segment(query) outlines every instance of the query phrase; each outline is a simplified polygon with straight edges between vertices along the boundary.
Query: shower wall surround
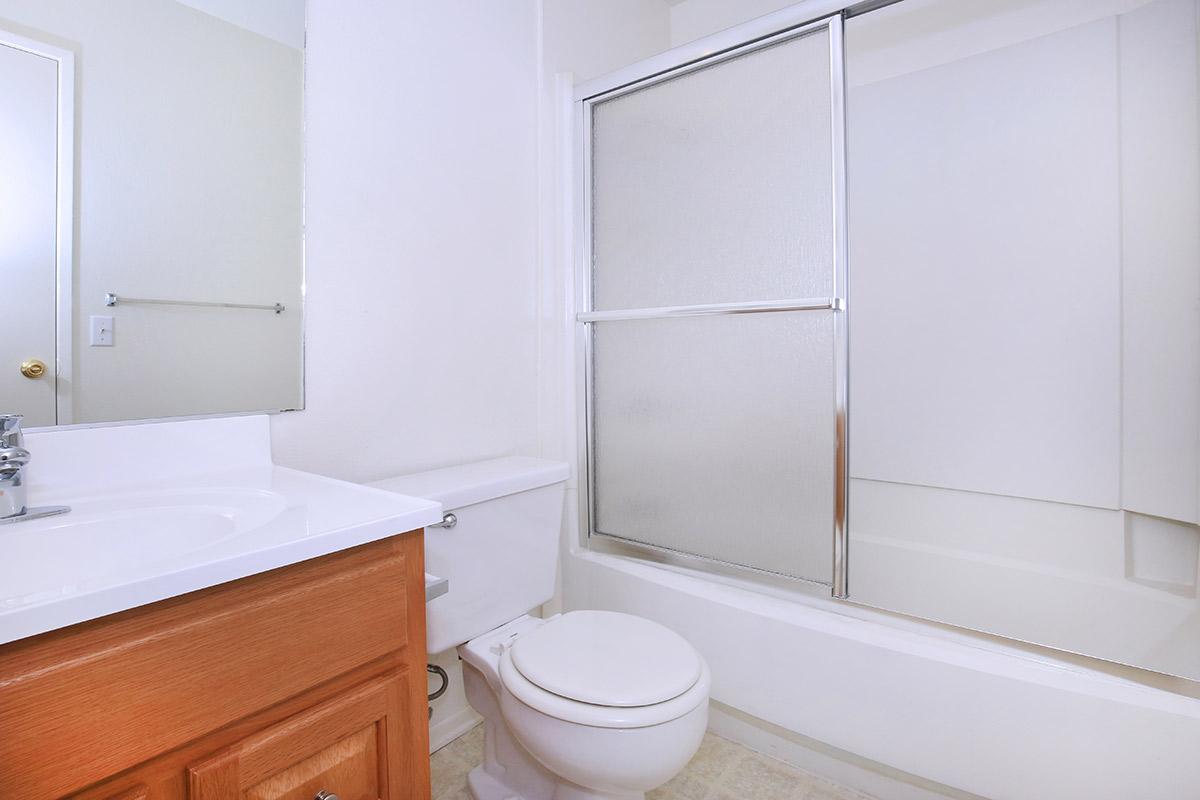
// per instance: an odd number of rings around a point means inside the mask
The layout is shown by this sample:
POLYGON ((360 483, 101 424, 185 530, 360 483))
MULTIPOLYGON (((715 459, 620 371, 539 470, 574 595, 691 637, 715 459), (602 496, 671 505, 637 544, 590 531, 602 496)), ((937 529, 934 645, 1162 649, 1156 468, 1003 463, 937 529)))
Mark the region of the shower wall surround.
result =
POLYGON ((942 1, 896 5, 847 23, 851 252, 851 583, 855 601, 1200 680, 1200 605, 1196 590, 1200 551, 1200 420, 1200 138, 1197 126, 1197 4, 1192 0, 1093 5, 1049 28, 942 1))

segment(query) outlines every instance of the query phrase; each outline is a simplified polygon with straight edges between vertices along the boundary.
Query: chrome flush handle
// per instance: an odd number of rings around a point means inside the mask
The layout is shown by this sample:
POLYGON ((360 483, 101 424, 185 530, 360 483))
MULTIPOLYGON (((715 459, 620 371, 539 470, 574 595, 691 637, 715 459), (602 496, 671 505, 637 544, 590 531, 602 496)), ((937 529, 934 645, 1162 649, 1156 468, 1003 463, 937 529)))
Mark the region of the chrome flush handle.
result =
POLYGON ((335 794, 322 789, 314 796, 314 800, 339 800, 338 796, 335 794))
POLYGON ((429 528, 440 528, 449 529, 454 528, 457 524, 457 516, 453 513, 447 512, 440 523, 433 523, 424 527, 429 528))

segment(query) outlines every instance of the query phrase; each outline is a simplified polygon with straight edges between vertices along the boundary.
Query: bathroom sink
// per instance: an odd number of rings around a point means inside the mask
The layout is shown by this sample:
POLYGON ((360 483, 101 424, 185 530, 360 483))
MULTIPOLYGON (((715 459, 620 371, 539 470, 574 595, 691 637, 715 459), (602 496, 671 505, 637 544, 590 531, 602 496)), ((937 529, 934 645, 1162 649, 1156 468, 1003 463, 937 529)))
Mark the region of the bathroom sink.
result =
POLYGON ((28 434, 26 447, 32 452, 29 506, 67 505, 67 514, 0 525, 0 644, 318 557, 424 527, 442 518, 441 504, 273 465, 267 417, 242 417, 89 429, 59 429, 28 434))
MULTIPOLYGON (((3 530, 4 552, 9 565, 36 565, 36 569, 12 570, 5 578, 7 595, 16 595, 23 601, 42 591, 57 596, 99 575, 160 563, 206 548, 235 535, 261 527, 284 511, 288 504, 282 495, 274 492, 226 487, 190 490, 182 489, 121 493, 90 497, 54 497, 52 504, 62 503, 71 507, 69 514, 16 524, 3 530)), ((0 573, 8 573, 10 568, 0 568, 0 573)))

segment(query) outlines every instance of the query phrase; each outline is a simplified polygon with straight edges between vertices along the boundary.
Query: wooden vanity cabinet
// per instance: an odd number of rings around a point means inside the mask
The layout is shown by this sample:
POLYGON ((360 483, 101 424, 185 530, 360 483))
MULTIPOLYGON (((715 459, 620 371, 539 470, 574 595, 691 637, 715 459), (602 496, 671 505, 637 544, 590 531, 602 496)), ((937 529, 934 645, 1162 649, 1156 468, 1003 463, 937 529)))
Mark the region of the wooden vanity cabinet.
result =
POLYGON ((68 797, 80 800, 312 800, 323 791, 342 800, 428 800, 430 795, 426 699, 423 548, 420 530, 0 647, 0 781, 5 797, 39 800, 68 797))

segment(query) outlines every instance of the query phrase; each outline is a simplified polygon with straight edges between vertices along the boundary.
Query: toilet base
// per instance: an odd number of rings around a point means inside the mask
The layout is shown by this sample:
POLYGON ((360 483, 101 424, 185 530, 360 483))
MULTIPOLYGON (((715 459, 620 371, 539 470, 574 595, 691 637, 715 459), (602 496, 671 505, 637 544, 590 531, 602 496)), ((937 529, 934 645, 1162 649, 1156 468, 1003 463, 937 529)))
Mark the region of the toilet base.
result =
MULTIPOLYGON (((542 798, 531 798, 519 794, 501 780, 491 775, 482 765, 474 768, 468 775, 468 791, 473 800, 542 800, 542 798)), ((553 794, 548 796, 545 800, 644 800, 645 794, 641 793, 625 795, 599 794, 583 788, 560 782, 553 787, 553 794)))
POLYGON ((514 793, 502 782, 487 773, 482 764, 472 769, 468 775, 467 781, 468 793, 473 800, 526 800, 514 793))
POLYGON ((607 794, 594 792, 566 781, 548 770, 534 759, 515 738, 503 720, 497 700, 485 677, 469 663, 463 662, 464 686, 470 705, 484 717, 484 763, 472 769, 468 776, 468 790, 473 800, 644 800, 644 793, 624 794, 607 794))

